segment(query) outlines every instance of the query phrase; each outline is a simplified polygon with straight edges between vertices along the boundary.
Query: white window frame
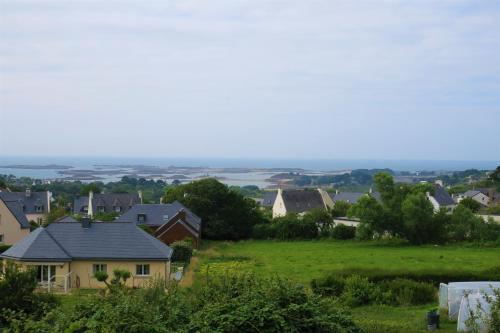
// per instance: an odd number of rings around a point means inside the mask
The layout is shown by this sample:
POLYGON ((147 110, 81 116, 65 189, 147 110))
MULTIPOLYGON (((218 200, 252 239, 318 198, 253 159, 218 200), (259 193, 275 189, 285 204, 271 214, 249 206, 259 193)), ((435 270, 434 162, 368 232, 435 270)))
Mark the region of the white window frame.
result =
POLYGON ((92 270, 93 276, 96 272, 100 271, 104 271, 103 272, 107 273, 107 264, 97 263, 96 263, 92 265, 92 270))
POLYGON ((137 264, 136 267, 136 276, 145 277, 151 276, 150 275, 150 264, 137 264), (147 274, 146 271, 146 266, 147 268, 147 274), (137 272, 139 271, 140 273, 137 272))

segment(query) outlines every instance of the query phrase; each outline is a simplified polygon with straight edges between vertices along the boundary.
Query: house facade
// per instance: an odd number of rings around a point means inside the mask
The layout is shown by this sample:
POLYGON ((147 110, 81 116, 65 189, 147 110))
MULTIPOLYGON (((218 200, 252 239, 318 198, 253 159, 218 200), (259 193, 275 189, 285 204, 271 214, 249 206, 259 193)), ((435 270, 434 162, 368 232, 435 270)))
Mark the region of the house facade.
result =
POLYGON ((325 191, 321 189, 294 189, 286 190, 278 189, 272 210, 273 214, 273 218, 284 216, 289 213, 303 214, 310 210, 318 208, 325 209, 334 205, 331 199, 325 191))
POLYGON ((194 247, 198 247, 201 241, 201 219, 180 203, 176 201, 169 204, 140 204, 134 206, 124 214, 117 219, 118 222, 130 222, 139 225, 144 225, 153 230, 156 237, 166 244, 170 244, 187 238, 191 239, 194 247))
POLYGON ((12 202, 17 201, 21 207, 23 213, 26 217, 28 221, 33 221, 39 224, 42 224, 45 214, 50 213, 50 207, 52 198, 52 194, 50 191, 38 192, 33 192, 29 188, 24 192, 0 192, 0 198, 6 201, 12 202))
POLYGON ((470 198, 481 204, 483 206, 488 206, 490 202, 490 199, 487 194, 484 193, 479 190, 469 190, 467 191, 461 195, 459 197, 457 201, 459 202, 465 198, 470 198))
POLYGON ((88 215, 92 217, 99 214, 108 214, 112 213, 123 214, 135 205, 142 203, 142 196, 140 192, 136 194, 124 193, 117 193, 95 194, 90 191, 88 196, 80 196, 74 199, 73 208, 73 213, 76 214, 88 215))
POLYGON ((30 224, 22 210, 22 205, 17 201, 7 201, 0 197, 0 245, 12 245, 19 241, 30 233, 30 224))
POLYGON ((153 278, 161 278, 166 281, 170 275, 170 259, 173 252, 171 248, 131 223, 106 222, 90 223, 90 219, 85 219, 80 223, 67 223, 61 222, 38 228, 6 251, 0 255, 4 261, 12 261, 24 267, 36 268, 38 281, 41 287, 51 290, 62 290, 66 291, 76 288, 104 288, 105 284, 96 280, 94 274, 98 271, 106 271, 111 278, 115 269, 125 269, 131 273, 131 278, 125 283, 130 287, 140 287, 153 278))
POLYGON ((456 207, 456 203, 447 191, 440 185, 436 183, 433 195, 429 192, 426 193, 426 196, 433 206, 435 212, 437 212, 443 208, 448 210, 452 210, 456 207))

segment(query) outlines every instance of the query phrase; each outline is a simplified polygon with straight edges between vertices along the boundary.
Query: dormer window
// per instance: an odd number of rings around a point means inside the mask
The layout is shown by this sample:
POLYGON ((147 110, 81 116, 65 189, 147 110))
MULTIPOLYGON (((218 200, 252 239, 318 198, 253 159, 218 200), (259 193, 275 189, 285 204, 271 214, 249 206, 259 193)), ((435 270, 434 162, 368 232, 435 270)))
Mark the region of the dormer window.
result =
POLYGON ((121 207, 119 206, 114 206, 113 208, 114 212, 119 213, 121 212, 121 207))
POLYGON ((35 211, 38 213, 42 213, 43 211, 43 206, 41 205, 35 205, 35 211))
POLYGON ((137 222, 142 223, 144 223, 146 220, 146 214, 140 213, 142 214, 138 214, 137 217, 137 222))
POLYGON ((83 212, 87 213, 88 211, 88 206, 82 206, 82 212, 83 212))
POLYGON ((105 207, 103 206, 97 206, 97 211, 100 213, 105 213, 105 207))

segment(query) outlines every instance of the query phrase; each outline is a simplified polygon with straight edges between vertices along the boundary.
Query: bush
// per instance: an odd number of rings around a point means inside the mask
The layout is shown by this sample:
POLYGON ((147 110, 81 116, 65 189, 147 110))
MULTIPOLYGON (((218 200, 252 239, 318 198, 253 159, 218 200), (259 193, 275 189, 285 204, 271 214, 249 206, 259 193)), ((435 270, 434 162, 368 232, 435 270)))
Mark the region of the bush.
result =
POLYGON ((275 219, 272 223, 276 223, 276 238, 283 240, 306 239, 313 239, 318 237, 318 228, 316 224, 312 221, 308 219, 306 220, 300 219, 297 215, 291 214, 284 217, 280 217, 275 219))
POLYGON ((192 256, 193 250, 192 245, 189 243, 185 241, 178 241, 173 243, 169 246, 173 249, 172 260, 174 262, 183 262, 186 264, 188 264, 192 256))
POLYGON ((335 239, 345 240, 350 239, 354 239, 356 235, 356 227, 343 225, 344 224, 338 224, 332 229, 331 233, 331 237, 335 239))
POLYGON ((436 300, 436 289, 432 284, 423 282, 418 282, 411 280, 398 278, 393 280, 380 283, 381 289, 385 292, 389 292, 389 297, 387 305, 399 305, 403 306, 428 304, 436 300))
POLYGON ((11 246, 12 245, 6 245, 0 244, 0 253, 2 253, 8 250, 11 246))
POLYGON ((366 305, 374 303, 378 301, 382 298, 382 294, 378 286, 368 280, 368 278, 357 275, 353 275, 345 278, 345 283, 344 290, 341 296, 341 298, 347 305, 352 306, 359 306, 366 305))
POLYGON ((262 223, 254 226, 253 231, 253 237, 256 239, 272 239, 276 238, 277 228, 276 229, 276 224, 272 223, 262 223))
POLYGON ((334 274, 330 274, 320 278, 311 280, 311 288, 313 292, 323 296, 335 296, 337 297, 341 295, 344 289, 345 283, 345 279, 334 274))

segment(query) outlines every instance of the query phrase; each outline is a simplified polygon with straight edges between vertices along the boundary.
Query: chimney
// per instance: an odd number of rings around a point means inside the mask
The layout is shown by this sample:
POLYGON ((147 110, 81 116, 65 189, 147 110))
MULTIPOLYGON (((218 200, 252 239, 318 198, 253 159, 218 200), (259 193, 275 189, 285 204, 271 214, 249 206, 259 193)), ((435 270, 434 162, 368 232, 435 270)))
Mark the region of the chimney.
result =
POLYGON ((140 201, 140 203, 143 204, 143 195, 141 189, 140 191, 139 189, 138 194, 140 201))
POLYGON ((339 189, 335 190, 335 194, 338 195, 339 194, 339 190, 337 190, 339 189))
POLYGON ((370 186, 369 193, 370 194, 374 193, 373 192, 373 190, 370 186))
POLYGON ((31 189, 30 188, 26 188, 25 194, 27 198, 31 197, 31 189))
POLYGON ((81 224, 82 228, 89 229, 91 225, 91 221, 90 217, 86 216, 82 218, 81 224))
POLYGON ((163 197, 160 197, 160 204, 163 204, 163 197))
POLYGON ((93 208, 92 204, 93 198, 93 191, 89 191, 89 197, 88 206, 88 210, 87 212, 89 217, 92 218, 93 216, 93 208))

